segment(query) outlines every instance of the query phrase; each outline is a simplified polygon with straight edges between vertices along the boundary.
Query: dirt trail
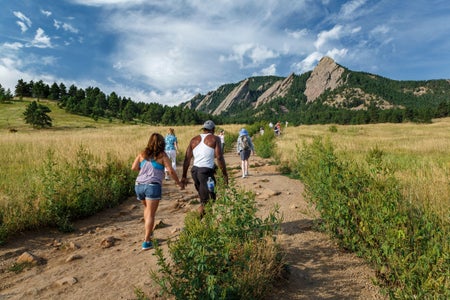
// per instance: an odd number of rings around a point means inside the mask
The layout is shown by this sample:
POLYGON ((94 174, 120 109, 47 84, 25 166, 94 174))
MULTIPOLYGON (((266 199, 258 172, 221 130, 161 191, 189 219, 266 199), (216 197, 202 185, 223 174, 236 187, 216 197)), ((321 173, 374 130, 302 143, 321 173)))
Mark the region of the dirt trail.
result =
MULTIPOLYGON (((75 233, 64 234, 51 230, 23 234, 6 245, 0 247, 0 300, 9 299, 135 299, 134 288, 140 288, 150 296, 155 296, 155 288, 149 274, 150 269, 157 270, 154 250, 140 251, 143 234, 142 207, 132 196, 117 208, 108 210, 88 219, 77 222, 75 233), (21 254, 26 251, 40 259, 41 264, 17 274, 8 270, 21 254)), ((325 234, 315 231, 312 225, 318 214, 306 202, 303 197, 303 186, 300 182, 280 175, 275 168, 262 159, 254 156, 250 158, 250 177, 241 179, 239 156, 228 152, 225 157, 230 175, 242 187, 255 192, 261 215, 266 215, 277 203, 283 216, 282 233, 278 240, 287 251, 290 273, 290 279, 274 290, 269 299, 386 299, 372 282, 376 275, 363 261, 352 254, 343 252, 325 234)), ((196 205, 186 204, 197 196, 192 183, 183 191, 179 191, 172 181, 167 181, 163 188, 164 195, 157 213, 157 219, 163 222, 155 232, 155 236, 165 249, 168 239, 176 238, 183 223, 186 212, 196 209, 196 205)))

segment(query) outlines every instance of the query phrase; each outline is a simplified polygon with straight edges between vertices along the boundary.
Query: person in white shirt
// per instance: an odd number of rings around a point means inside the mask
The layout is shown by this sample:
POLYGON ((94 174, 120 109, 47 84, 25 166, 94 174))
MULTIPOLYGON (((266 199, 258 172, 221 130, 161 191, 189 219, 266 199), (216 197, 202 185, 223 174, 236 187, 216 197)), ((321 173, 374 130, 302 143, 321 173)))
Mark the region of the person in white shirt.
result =
POLYGON ((208 191, 207 182, 210 176, 216 184, 215 176, 215 158, 222 172, 224 178, 225 184, 228 184, 228 177, 226 165, 221 147, 221 142, 219 137, 214 135, 215 129, 215 125, 213 121, 209 120, 203 124, 203 133, 192 138, 187 148, 183 165, 183 169, 181 181, 183 185, 187 185, 187 174, 192 158, 194 159, 191 171, 192 178, 200 199, 200 206, 198 209, 201 218, 204 214, 204 207, 209 200, 210 199, 216 200, 216 193, 208 191))

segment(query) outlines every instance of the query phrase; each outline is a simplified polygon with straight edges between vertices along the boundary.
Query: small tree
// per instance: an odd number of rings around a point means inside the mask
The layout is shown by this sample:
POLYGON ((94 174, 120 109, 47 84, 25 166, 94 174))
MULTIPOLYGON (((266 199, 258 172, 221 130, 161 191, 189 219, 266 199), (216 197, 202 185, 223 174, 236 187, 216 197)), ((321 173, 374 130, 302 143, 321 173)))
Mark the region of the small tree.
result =
POLYGON ((37 128, 51 127, 52 126, 52 122, 51 118, 46 114, 50 112, 51 112, 50 108, 46 106, 39 104, 35 101, 33 101, 33 102, 29 104, 24 113, 25 118, 25 123, 30 124, 34 127, 37 128))

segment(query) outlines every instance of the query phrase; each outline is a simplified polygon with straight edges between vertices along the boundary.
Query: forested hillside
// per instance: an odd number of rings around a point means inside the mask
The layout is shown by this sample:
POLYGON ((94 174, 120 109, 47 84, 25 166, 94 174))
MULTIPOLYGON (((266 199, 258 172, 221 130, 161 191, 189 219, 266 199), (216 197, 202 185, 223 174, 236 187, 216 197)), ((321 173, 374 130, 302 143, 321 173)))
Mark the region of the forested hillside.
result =
POLYGON ((108 95, 96 87, 81 88, 71 85, 68 89, 64 83, 48 85, 41 80, 37 82, 18 80, 14 93, 5 90, 0 86, 0 101, 5 102, 26 97, 55 100, 61 108, 70 113, 91 117, 95 120, 99 118, 118 119, 125 123, 137 123, 175 125, 201 124, 205 119, 212 119, 218 123, 252 123, 263 120, 269 122, 286 121, 293 125, 306 124, 361 124, 390 122, 395 123, 408 122, 429 123, 432 119, 449 116, 450 112, 450 80, 404 81, 393 80, 372 74, 352 71, 337 64, 331 58, 323 58, 314 70, 299 75, 293 74, 287 77, 267 76, 250 77, 239 82, 225 84, 205 95, 198 94, 189 101, 176 106, 169 106, 156 103, 137 102, 129 98, 117 95, 114 91, 108 95))

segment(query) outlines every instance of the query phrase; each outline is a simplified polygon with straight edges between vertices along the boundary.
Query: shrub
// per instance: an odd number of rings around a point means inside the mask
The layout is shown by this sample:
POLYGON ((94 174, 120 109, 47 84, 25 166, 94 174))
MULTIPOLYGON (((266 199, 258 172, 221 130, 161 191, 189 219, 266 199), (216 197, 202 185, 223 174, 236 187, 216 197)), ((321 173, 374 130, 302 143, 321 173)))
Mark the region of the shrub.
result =
POLYGON ((265 130, 266 133, 263 136, 259 135, 253 140, 256 152, 259 156, 263 158, 267 158, 274 157, 276 153, 276 147, 275 136, 271 131, 265 130))
POLYGON ((365 167, 342 161, 335 155, 332 145, 317 138, 311 145, 306 145, 298 154, 296 170, 307 187, 308 198, 315 203, 324 221, 323 228, 339 239, 341 246, 356 252, 375 265, 379 277, 389 290, 390 297, 402 299, 440 298, 445 299, 450 298, 449 224, 440 219, 430 210, 413 205, 403 198, 398 181, 394 178, 390 169, 383 161, 383 152, 376 149, 370 151, 367 157, 369 165, 365 167))
POLYGON ((274 235, 279 228, 280 220, 277 216, 278 212, 276 208, 267 218, 263 220, 255 216, 257 210, 253 194, 246 192, 238 192, 233 188, 228 188, 226 195, 224 190, 221 186, 220 197, 213 203, 209 203, 206 207, 206 214, 201 221, 197 213, 191 213, 186 216, 185 227, 178 240, 169 243, 169 251, 171 258, 171 263, 165 258, 161 248, 157 246, 155 254, 158 258, 159 271, 152 273, 153 280, 162 288, 163 293, 173 295, 177 299, 260 299, 269 291, 274 281, 280 275, 284 265, 284 258, 275 240, 274 235))

